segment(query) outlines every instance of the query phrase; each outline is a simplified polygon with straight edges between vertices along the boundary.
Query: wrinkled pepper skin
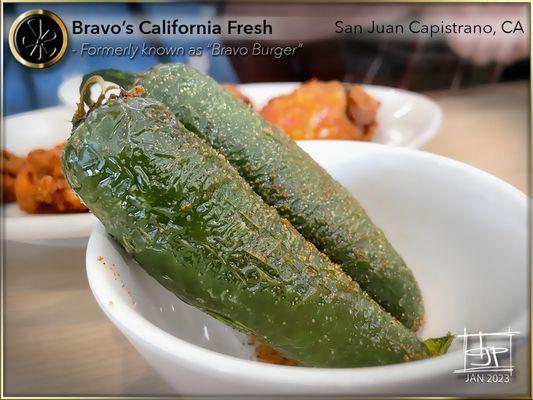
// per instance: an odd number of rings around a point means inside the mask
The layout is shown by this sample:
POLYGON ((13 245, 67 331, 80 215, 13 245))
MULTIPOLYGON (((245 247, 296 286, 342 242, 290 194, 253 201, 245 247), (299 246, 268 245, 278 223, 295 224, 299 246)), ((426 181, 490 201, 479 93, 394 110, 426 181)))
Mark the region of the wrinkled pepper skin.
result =
MULTIPOLYGON (((145 88, 146 96, 159 100, 169 107, 187 128, 198 135, 223 154, 264 200, 292 223, 301 234, 353 278, 375 300, 407 327, 417 330, 423 322, 424 308, 420 289, 412 273, 402 258, 394 249, 380 229, 376 227, 356 199, 281 131, 225 90, 212 79, 183 64, 177 63, 158 66, 139 76, 137 82, 145 88)), ((120 81, 126 82, 132 78, 123 72, 120 81)), ((117 76, 115 70, 110 79, 117 76)))
POLYGON ((428 350, 415 334, 388 314, 339 268, 302 237, 298 231, 260 198, 224 157, 178 122, 171 111, 155 100, 127 97, 110 100, 108 104, 94 108, 76 128, 64 148, 63 169, 68 182, 103 224, 108 232, 157 281, 181 299, 243 332, 260 339, 304 366, 327 367, 351 367, 390 364, 428 357, 428 350))

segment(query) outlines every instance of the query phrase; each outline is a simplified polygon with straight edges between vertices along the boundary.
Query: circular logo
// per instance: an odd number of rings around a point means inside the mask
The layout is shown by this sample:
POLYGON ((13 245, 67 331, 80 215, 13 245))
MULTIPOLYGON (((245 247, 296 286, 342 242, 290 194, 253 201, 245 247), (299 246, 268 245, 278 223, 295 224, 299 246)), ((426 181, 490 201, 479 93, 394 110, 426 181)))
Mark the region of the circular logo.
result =
POLYGON ((66 51, 68 43, 68 36, 66 28, 61 19, 53 13, 45 10, 31 10, 20 15, 14 22, 11 28, 9 39, 11 51, 14 57, 22 64, 28 67, 35 68, 46 68, 56 63, 62 58, 66 51))

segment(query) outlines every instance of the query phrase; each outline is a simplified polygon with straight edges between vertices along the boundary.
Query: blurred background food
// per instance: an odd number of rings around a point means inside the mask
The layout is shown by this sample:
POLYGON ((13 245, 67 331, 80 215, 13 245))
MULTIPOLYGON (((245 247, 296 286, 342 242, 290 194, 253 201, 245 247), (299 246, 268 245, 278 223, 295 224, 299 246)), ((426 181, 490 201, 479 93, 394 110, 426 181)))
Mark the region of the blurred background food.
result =
POLYGON ((54 213, 84 212, 88 211, 74 192, 68 187, 61 168, 61 155, 63 143, 47 150, 41 149, 31 151, 25 158, 16 156, 6 150, 2 151, 3 162, 2 173, 3 202, 11 202, 16 201, 21 210, 31 214, 54 213))
POLYGON ((288 95, 279 96, 271 100, 261 111, 263 117, 279 127, 294 140, 312 139, 362 140, 367 141, 371 139, 377 127, 376 114, 380 103, 371 96, 359 85, 345 85, 337 81, 322 82, 315 79, 305 83, 288 95))
MULTIPOLYGON (((272 98, 259 112, 266 119, 278 127, 294 140, 316 139, 321 140, 358 140, 367 141, 371 140, 378 126, 376 118, 379 101, 367 93, 361 85, 354 85, 344 84, 338 81, 321 81, 313 79, 304 83, 290 93, 272 98)), ((221 84, 225 89, 252 107, 256 108, 251 100, 241 92, 237 86, 232 84, 221 84)))
POLYGON ((15 188, 15 184, 17 176, 19 172, 22 168, 24 164, 25 160, 23 157, 19 157, 12 153, 6 150, 2 150, 2 163, 0 163, 1 167, 2 175, 2 192, 3 202, 12 202, 16 200, 15 188))

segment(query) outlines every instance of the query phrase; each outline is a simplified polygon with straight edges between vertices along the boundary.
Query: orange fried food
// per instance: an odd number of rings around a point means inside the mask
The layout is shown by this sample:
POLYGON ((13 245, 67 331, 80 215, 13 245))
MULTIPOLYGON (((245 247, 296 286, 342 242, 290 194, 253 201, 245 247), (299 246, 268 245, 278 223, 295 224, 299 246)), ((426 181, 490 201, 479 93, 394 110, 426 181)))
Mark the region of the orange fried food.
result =
POLYGON ((292 93, 274 98, 261 111, 262 116, 277 126, 294 139, 370 140, 377 126, 375 117, 379 102, 370 96, 358 85, 352 85, 348 91, 343 84, 337 81, 325 81, 312 80, 303 84, 292 93))
POLYGON ((26 160, 22 157, 19 157, 8 151, 2 149, 2 162, 1 166, 2 178, 2 198, 3 202, 12 202, 16 200, 15 189, 15 182, 17 175, 22 168, 26 160))
POLYGON ((366 92, 361 85, 352 85, 348 93, 348 111, 347 109, 348 118, 361 130, 364 137, 363 140, 370 140, 376 131, 377 125, 376 117, 380 102, 366 92))
POLYGON ((29 153, 26 161, 23 167, 17 176, 15 184, 16 199, 21 210, 31 213, 52 213, 83 212, 88 210, 81 202, 68 186, 63 174, 61 167, 61 157, 62 145, 59 145, 49 150, 36 150, 29 153))
POLYGON ((253 104, 250 99, 241 92, 235 85, 231 84, 222 84, 221 86, 227 91, 234 95, 235 96, 240 99, 253 108, 253 104))

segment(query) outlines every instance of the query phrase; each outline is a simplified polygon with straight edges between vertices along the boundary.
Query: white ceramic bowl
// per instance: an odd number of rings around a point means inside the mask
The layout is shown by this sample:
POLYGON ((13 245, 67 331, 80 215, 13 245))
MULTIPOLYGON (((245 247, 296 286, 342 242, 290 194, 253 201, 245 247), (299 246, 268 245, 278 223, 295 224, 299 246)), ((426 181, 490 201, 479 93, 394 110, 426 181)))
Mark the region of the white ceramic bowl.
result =
MULTIPOLYGON (((366 143, 308 141, 298 143, 357 197, 411 267, 422 289, 427 313, 426 323, 420 333, 423 338, 443 335, 448 331, 462 334, 464 327, 470 331, 497 332, 510 328, 522 332, 516 347, 524 346, 527 338, 526 310, 528 306, 527 221, 527 197, 511 186, 484 172, 459 162, 419 151, 366 143)), ((100 224, 90 238, 87 253, 87 270, 90 286, 101 308, 146 359, 179 394, 347 394, 354 395, 465 394, 469 389, 462 383, 464 378, 453 374, 453 370, 463 367, 462 343, 456 341, 447 355, 432 359, 382 367, 338 369, 289 367, 264 364, 250 359, 251 352, 245 337, 206 315, 186 305, 161 287, 151 278, 107 236, 100 224)))

